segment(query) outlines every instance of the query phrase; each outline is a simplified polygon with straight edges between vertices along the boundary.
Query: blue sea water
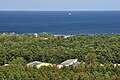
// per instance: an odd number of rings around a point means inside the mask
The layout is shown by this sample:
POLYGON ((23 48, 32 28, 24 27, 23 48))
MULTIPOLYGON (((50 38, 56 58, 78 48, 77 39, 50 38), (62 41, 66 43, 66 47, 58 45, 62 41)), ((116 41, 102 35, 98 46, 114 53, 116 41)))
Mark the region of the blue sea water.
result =
POLYGON ((90 34, 107 33, 120 33, 120 11, 71 11, 71 14, 73 15, 70 16, 68 11, 0 11, 0 33, 7 32, 14 32, 19 34, 24 33, 37 33, 46 32, 54 34, 90 34))

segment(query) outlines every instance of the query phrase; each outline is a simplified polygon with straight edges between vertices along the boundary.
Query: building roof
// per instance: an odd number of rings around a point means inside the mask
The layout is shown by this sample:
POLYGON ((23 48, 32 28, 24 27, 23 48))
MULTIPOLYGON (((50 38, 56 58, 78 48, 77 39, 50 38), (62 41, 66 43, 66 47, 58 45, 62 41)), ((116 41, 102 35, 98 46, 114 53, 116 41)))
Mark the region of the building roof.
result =
POLYGON ((28 63, 27 66, 37 66, 35 67, 40 68, 42 66, 52 66, 52 64, 51 63, 47 63, 36 61, 30 63, 28 63))
POLYGON ((28 63, 27 66, 35 66, 43 63, 38 61, 37 61, 33 61, 35 62, 28 63))
POLYGON ((38 65, 35 66, 38 68, 42 67, 43 66, 47 66, 45 67, 50 66, 54 66, 50 63, 42 63, 38 65))
POLYGON ((69 65, 77 62, 77 59, 70 59, 68 60, 67 60, 61 63, 60 65, 69 65))
POLYGON ((9 64, 5 64, 4 66, 9 66, 9 64))
POLYGON ((80 63, 81 62, 77 62, 72 66, 78 66, 80 63))

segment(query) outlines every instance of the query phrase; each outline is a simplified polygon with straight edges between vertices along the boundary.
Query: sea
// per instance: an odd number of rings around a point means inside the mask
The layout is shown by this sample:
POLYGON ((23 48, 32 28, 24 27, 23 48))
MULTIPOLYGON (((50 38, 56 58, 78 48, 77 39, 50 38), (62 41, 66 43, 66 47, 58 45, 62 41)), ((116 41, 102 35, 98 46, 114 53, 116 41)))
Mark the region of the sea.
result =
POLYGON ((18 34, 29 33, 39 33, 46 32, 52 34, 69 34, 67 35, 76 34, 120 34, 120 11, 0 11, 0 33, 2 33, 6 32, 10 33, 14 32, 18 34))

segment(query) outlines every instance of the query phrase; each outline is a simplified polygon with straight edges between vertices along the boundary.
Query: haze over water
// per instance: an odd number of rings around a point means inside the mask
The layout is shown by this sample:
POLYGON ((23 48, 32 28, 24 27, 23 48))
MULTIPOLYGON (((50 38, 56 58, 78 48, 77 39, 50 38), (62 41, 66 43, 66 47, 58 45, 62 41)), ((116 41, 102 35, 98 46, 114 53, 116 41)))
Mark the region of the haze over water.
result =
POLYGON ((22 33, 37 33, 46 32, 54 34, 90 34, 107 33, 120 33, 120 11, 70 11, 72 12, 64 11, 0 11, 0 33, 7 32, 13 32, 21 34, 22 33), (71 13, 71 15, 68 14, 71 13))

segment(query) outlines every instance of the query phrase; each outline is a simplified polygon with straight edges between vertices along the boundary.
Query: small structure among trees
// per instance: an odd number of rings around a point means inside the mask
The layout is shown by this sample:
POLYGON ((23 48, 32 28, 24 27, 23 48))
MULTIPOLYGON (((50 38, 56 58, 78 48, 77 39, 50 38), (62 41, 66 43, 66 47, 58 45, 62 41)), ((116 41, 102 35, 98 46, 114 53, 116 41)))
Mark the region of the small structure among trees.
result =
POLYGON ((71 59, 67 60, 56 66, 59 68, 66 66, 71 66, 69 65, 77 66, 79 64, 78 59, 71 59))
POLYGON ((27 66, 37 66, 35 67, 39 68, 43 66, 54 66, 50 63, 46 63, 37 61, 33 61, 35 62, 28 63, 27 66))

